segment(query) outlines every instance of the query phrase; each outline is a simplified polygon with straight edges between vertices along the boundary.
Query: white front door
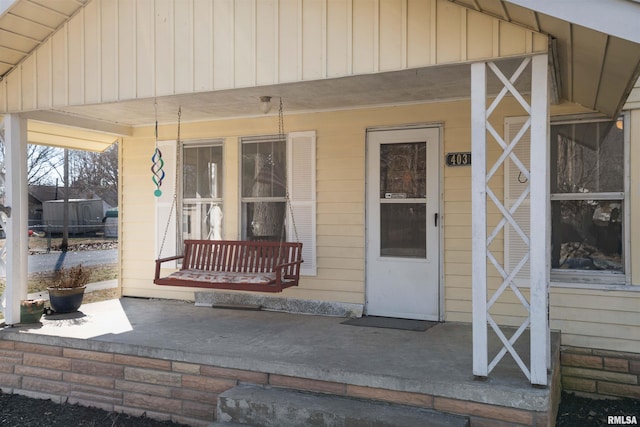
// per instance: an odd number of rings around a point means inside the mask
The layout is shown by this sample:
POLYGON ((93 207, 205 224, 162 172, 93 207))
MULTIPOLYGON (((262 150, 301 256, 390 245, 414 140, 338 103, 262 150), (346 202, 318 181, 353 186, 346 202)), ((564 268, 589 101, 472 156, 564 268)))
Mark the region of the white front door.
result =
POLYGON ((365 311, 367 315, 430 320, 439 320, 440 279, 439 266, 439 128, 415 128, 402 130, 377 130, 367 132, 367 195, 366 304, 365 311))

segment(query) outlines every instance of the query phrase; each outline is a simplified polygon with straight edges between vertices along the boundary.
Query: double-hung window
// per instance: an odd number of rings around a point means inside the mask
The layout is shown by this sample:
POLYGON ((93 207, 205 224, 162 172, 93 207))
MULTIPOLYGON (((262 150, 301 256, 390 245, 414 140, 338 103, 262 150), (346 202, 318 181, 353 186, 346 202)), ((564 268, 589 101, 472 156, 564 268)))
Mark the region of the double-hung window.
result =
MULTIPOLYGON (((624 117, 611 121, 588 121, 553 123, 550 128, 550 176, 551 234, 550 245, 551 279, 556 283, 621 284, 627 283, 625 236, 627 226, 625 222, 628 185, 625 181, 626 173, 624 117)), ((505 163, 505 203, 507 208, 511 208, 528 185, 528 180, 509 158, 505 163)), ((505 264, 509 272, 513 270, 529 249, 512 226, 506 225, 505 230, 505 264)), ((530 210, 539 208, 531 205, 527 196, 513 215, 520 228, 526 233, 530 233, 529 220, 530 210)), ((528 131, 513 150, 525 167, 529 167, 530 138, 528 131)), ((507 140, 511 141, 526 119, 518 118, 507 118, 505 125, 507 140)), ((527 286, 529 281, 529 265, 528 260, 514 279, 517 284, 527 286)))
POLYGON ((223 195, 223 146, 218 142, 186 143, 183 148, 182 211, 182 239, 199 239, 218 240, 222 239, 223 195))
POLYGON ((592 281, 599 283, 624 283, 625 263, 625 154, 624 117, 614 121, 603 121, 555 124, 550 127, 551 149, 551 215, 552 219, 551 256, 552 276, 555 280, 592 281))
POLYGON ((301 267, 301 274, 315 276, 317 271, 316 260, 316 225, 315 146, 316 136, 314 131, 290 132, 284 140, 279 135, 241 138, 240 185, 240 238, 244 240, 279 241, 295 241, 303 243, 302 254, 304 261, 301 267))
POLYGON ((287 172, 286 140, 276 137, 246 138, 242 140, 241 153, 241 197, 241 236, 243 240, 279 241, 287 239, 286 228, 287 202, 286 198, 287 184, 286 180, 287 172))

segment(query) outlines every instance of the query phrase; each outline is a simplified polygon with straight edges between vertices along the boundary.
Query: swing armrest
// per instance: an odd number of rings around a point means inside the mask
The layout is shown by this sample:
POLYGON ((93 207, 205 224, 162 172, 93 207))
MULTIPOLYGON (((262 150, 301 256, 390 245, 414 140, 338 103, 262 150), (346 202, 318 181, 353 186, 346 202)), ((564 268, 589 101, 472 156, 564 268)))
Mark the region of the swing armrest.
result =
MULTIPOLYGON (((296 283, 299 279, 300 264, 305 261, 301 259, 299 260, 274 266, 274 271, 276 274, 276 282, 278 285, 282 285, 283 274, 282 274, 285 269, 292 266, 297 265, 294 275, 289 277, 295 279, 296 283)), ((284 278, 287 278, 287 275, 284 275, 284 278)))
POLYGON ((184 258, 184 255, 178 255, 174 256, 157 259, 155 262, 156 262, 155 272, 155 276, 154 280, 156 280, 160 278, 160 274, 161 264, 165 262, 176 260, 184 258))

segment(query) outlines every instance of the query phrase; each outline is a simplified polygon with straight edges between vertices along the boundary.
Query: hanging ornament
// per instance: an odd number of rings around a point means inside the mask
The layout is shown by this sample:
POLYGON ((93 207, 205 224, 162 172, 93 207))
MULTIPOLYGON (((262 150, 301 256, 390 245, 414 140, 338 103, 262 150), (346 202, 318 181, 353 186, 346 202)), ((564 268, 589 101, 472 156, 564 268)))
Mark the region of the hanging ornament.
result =
POLYGON ((153 175, 152 180, 156 187, 154 194, 156 197, 160 197, 162 194, 161 187, 165 174, 163 169, 164 165, 164 161, 162 158, 162 154, 157 145, 151 158, 152 162, 151 171, 153 175))
POLYGON ((162 154, 158 146, 158 131, 157 108, 157 102, 154 102, 155 116, 155 149, 153 154, 151 158, 152 164, 150 169, 153 175, 152 180, 156 187, 154 194, 155 197, 159 197, 162 195, 161 186, 163 181, 165 177, 165 173, 163 169, 164 165, 164 161, 162 158, 162 154))

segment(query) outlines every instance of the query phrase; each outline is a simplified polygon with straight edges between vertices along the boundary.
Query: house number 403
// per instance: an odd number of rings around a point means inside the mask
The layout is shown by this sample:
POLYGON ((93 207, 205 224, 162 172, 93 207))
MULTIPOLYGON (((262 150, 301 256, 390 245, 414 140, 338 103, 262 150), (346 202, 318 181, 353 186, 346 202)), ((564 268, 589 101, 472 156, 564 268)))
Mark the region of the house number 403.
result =
POLYGON ((467 166, 471 165, 471 152, 455 152, 453 153, 447 153, 446 158, 446 162, 447 166, 467 166))

